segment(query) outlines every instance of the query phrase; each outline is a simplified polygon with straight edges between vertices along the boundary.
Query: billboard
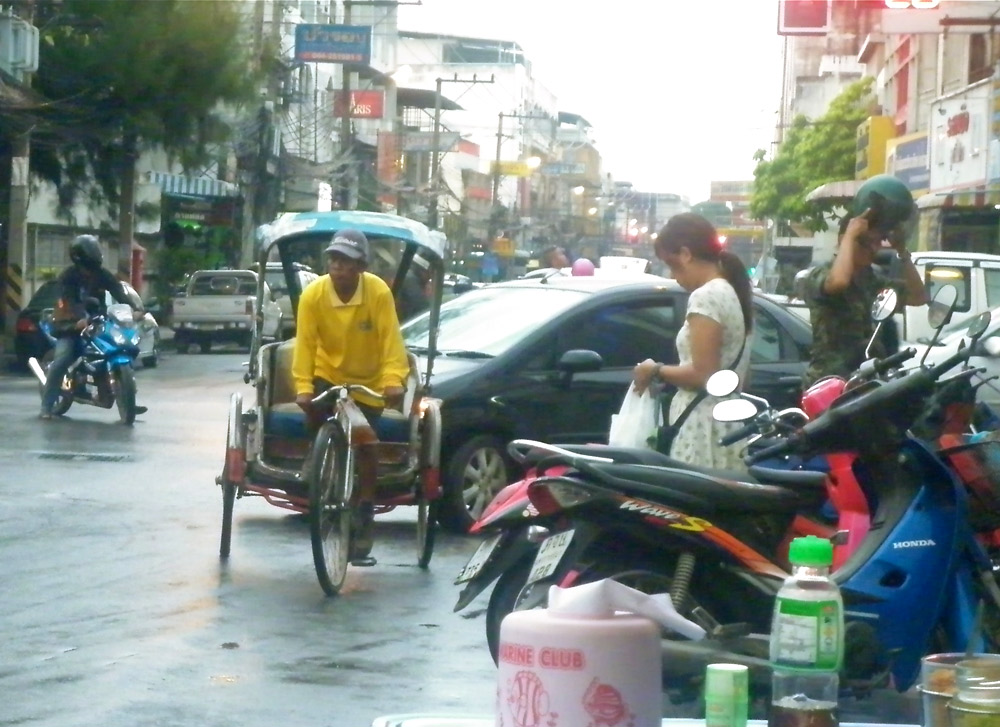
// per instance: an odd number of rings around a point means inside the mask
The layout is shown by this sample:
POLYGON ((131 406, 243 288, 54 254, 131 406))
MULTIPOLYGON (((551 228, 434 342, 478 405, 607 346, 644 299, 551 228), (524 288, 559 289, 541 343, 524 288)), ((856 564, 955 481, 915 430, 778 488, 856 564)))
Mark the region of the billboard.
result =
POLYGON ((981 0, 884 0, 885 9, 881 10, 881 29, 884 34, 938 34, 946 31, 950 33, 982 33, 993 27, 989 21, 997 12, 996 2, 981 0))
POLYGON ((779 0, 778 17, 778 35, 826 35, 831 27, 831 0, 779 0))
POLYGON ((298 24, 295 30, 295 61, 355 64, 368 65, 371 59, 372 26, 314 24, 298 24))
POLYGON ((987 150, 989 145, 991 89, 989 85, 979 84, 964 91, 936 101, 931 104, 930 155, 930 187, 931 191, 978 185, 984 183, 987 177, 987 150))
MULTIPOLYGON (((350 94, 350 117, 355 118, 382 119, 384 114, 384 90, 352 90, 350 94)), ((333 102, 333 110, 335 118, 343 118, 345 114, 343 91, 334 91, 333 102)))

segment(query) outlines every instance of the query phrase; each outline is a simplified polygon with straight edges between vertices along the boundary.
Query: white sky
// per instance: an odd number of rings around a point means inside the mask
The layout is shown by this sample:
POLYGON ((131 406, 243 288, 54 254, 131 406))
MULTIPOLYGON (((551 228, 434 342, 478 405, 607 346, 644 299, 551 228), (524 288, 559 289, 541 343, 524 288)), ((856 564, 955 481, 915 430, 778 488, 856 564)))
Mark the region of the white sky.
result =
POLYGON ((781 85, 781 42, 776 33, 777 0, 551 0, 423 0, 420 6, 399 5, 400 29, 517 41, 532 64, 534 77, 558 97, 560 110, 580 114, 590 122, 607 171, 617 180, 631 181, 640 191, 671 192, 687 195, 693 204, 708 197, 710 180, 752 179, 754 151, 771 143, 781 85))

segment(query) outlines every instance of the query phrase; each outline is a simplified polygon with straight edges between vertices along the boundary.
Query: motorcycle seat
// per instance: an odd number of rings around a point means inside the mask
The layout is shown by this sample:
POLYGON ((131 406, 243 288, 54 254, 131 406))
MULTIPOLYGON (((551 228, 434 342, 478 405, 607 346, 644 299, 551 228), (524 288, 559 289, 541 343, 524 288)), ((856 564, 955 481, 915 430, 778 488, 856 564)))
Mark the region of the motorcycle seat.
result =
POLYGON ((700 513, 738 511, 750 513, 773 513, 781 511, 795 511, 807 505, 821 503, 826 493, 813 489, 803 491, 757 482, 744 473, 741 479, 730 479, 717 472, 710 474, 689 469, 677 469, 633 464, 605 463, 588 463, 585 470, 597 472, 604 483, 622 494, 639 496, 664 505, 695 509, 700 513))
MULTIPOLYGON (((656 451, 646 448, 635 448, 619 447, 595 443, 589 444, 553 444, 555 446, 576 454, 596 456, 608 458, 620 463, 641 464, 665 467, 683 467, 684 465, 656 451)), ((545 459, 558 456, 544 450, 530 450, 525 457, 523 464, 525 468, 535 467, 545 459)))

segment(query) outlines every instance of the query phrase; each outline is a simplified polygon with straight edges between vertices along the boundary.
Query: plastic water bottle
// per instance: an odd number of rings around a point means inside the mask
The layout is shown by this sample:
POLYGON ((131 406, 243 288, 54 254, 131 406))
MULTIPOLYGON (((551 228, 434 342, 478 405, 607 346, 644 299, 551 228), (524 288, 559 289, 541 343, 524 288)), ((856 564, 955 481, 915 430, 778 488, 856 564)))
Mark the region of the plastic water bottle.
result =
POLYGON ((772 623, 770 646, 770 658, 772 666, 772 697, 768 723, 769 727, 838 727, 837 704, 839 684, 839 671, 843 658, 843 603, 839 588, 829 577, 833 554, 832 542, 812 535, 792 540, 789 555, 793 570, 777 593, 772 623))

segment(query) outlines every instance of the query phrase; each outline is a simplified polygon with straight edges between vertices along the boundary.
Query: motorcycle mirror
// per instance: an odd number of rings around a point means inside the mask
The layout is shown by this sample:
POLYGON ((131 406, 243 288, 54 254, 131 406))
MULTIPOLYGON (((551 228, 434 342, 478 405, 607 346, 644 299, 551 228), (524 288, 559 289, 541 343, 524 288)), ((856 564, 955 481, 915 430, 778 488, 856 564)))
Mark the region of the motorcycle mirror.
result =
POLYGON ((898 295, 894 289, 890 288, 885 288, 879 292, 871 308, 871 317, 877 324, 865 349, 865 358, 870 360, 872 346, 880 334, 883 323, 889 319, 895 313, 898 302, 898 295))
POLYGON ((991 321, 991 316, 989 312, 983 312, 974 319, 972 321, 967 329, 967 335, 974 340, 979 338, 985 332, 991 321))
POLYGON ((879 292, 872 306, 871 313, 872 320, 876 322, 881 322, 890 318, 896 311, 898 303, 898 294, 893 288, 885 288, 879 292))
POLYGON ((745 421, 752 418, 758 414, 758 408, 751 402, 744 399, 731 399, 717 403, 713 409, 713 417, 716 421, 725 422, 730 422, 745 421))
POLYGON ((101 303, 96 297, 87 297, 84 301, 84 308, 88 315, 94 315, 100 311, 101 303))
POLYGON ((930 326, 935 329, 938 329, 946 323, 952 312, 957 301, 958 293, 957 288, 953 285, 945 285, 938 289, 928 307, 927 319, 930 326))
POLYGON ((706 390, 711 396, 718 397, 728 396, 737 390, 739 385, 739 376, 735 371, 729 370, 721 370, 716 372, 710 377, 706 383, 706 390))

